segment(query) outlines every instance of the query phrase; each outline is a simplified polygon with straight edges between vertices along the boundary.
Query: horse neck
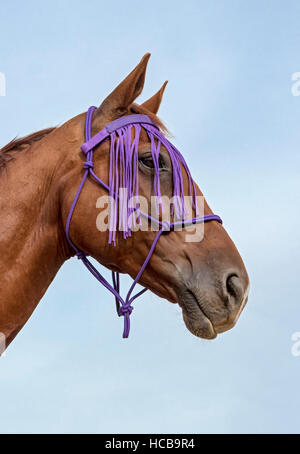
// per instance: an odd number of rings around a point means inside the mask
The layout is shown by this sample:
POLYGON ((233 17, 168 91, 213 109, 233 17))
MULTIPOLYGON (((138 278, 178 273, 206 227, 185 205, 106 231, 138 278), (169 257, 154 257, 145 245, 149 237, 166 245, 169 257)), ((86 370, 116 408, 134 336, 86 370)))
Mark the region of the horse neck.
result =
MULTIPOLYGON (((71 120, 40 141, 36 143, 27 150, 16 152, 15 159, 9 162, 6 169, 2 169, 0 177, 0 191, 1 195, 0 204, 1 215, 0 230, 0 248, 1 252, 0 263, 1 284, 0 297, 0 334, 6 338, 6 346, 11 342, 30 316, 63 263, 71 255, 66 242, 60 207, 60 194, 62 182, 63 162, 67 160, 68 147, 80 145, 81 136, 77 138, 71 120)), ((78 136, 82 122, 77 120, 76 124, 80 123, 77 128, 78 136)))

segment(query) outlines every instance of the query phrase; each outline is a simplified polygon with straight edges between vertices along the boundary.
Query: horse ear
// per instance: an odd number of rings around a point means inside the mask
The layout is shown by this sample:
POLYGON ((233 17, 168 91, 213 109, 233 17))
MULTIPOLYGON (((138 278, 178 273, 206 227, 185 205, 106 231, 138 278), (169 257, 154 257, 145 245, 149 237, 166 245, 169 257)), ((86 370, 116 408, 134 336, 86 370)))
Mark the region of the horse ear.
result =
POLYGON ((162 99, 166 85, 167 85, 168 81, 165 81, 165 82, 159 91, 155 94, 149 99, 142 104, 142 106, 151 112, 155 114, 158 112, 162 99))
POLYGON ((116 114, 121 114, 127 111, 129 105, 139 96, 142 91, 144 84, 147 65, 149 59, 151 54, 147 52, 143 57, 140 62, 126 78, 114 89, 110 95, 105 99, 97 110, 103 114, 107 116, 113 116, 116 114))

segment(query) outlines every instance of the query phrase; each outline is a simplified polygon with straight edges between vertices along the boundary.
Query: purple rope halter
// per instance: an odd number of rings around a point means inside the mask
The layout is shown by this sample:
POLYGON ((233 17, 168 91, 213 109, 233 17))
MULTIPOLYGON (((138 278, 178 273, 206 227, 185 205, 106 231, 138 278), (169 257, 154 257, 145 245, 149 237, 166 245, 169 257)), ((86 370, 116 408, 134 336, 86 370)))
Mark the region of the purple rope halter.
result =
POLYGON ((74 199, 67 219, 65 231, 67 240, 70 245, 75 251, 76 255, 97 280, 115 296, 117 314, 124 317, 124 325, 123 338, 128 338, 130 329, 130 315, 133 309, 132 302, 147 290, 146 287, 132 297, 133 291, 145 269, 163 232, 174 230, 177 225, 185 226, 214 220, 221 223, 221 218, 214 214, 199 216, 196 200, 196 192, 194 183, 187 165, 182 155, 165 137, 154 122, 146 115, 139 114, 122 117, 108 124, 99 132, 91 138, 91 128, 93 112, 97 108, 93 106, 87 111, 85 127, 85 143, 80 147, 86 158, 84 165, 84 174, 74 199), (139 215, 136 222, 140 222, 140 216, 146 217, 150 221, 156 223, 158 227, 158 231, 147 256, 132 284, 124 300, 120 294, 120 277, 118 272, 112 272, 112 285, 107 281, 87 258, 87 254, 78 248, 70 239, 69 232, 71 219, 85 182, 89 175, 97 181, 100 185, 106 189, 115 202, 110 214, 109 225, 109 244, 116 243, 117 220, 119 223, 119 230, 123 229, 123 238, 131 236, 131 229, 136 220, 130 219, 133 212, 139 215), (167 149, 171 160, 173 173, 173 196, 176 196, 172 214, 175 222, 161 221, 141 211, 138 207, 128 208, 128 201, 133 197, 138 195, 139 184, 138 175, 138 147, 141 128, 145 129, 150 140, 152 156, 154 167, 154 192, 158 199, 157 206, 157 215, 161 204, 161 199, 159 173, 159 155, 161 144, 167 149), (110 139, 110 160, 109 185, 105 184, 93 171, 94 165, 93 156, 95 148, 110 139), (184 217, 183 184, 181 165, 182 165, 188 177, 190 194, 193 198, 193 207, 197 217, 182 221, 184 217), (119 206, 121 214, 118 219, 118 204, 120 203, 119 188, 125 188, 127 192, 124 207, 119 206), (134 139, 132 140, 132 128, 134 128, 134 139))

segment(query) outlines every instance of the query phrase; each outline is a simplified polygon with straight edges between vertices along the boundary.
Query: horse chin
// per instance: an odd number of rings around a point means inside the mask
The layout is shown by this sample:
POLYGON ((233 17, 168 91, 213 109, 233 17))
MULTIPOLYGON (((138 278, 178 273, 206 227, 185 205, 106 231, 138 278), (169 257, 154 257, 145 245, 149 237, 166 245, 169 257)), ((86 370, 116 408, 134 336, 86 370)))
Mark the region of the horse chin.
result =
POLYGON ((217 337, 217 333, 210 319, 204 312, 194 295, 189 292, 180 299, 179 304, 182 310, 183 319, 186 326, 189 331, 195 336, 203 339, 212 340, 217 337))
POLYGON ((212 324, 207 317, 204 316, 202 320, 200 322, 199 317, 197 320, 191 319, 183 310, 183 319, 187 328, 191 333, 197 337, 204 339, 211 340, 215 339, 217 336, 217 334, 214 329, 212 324))

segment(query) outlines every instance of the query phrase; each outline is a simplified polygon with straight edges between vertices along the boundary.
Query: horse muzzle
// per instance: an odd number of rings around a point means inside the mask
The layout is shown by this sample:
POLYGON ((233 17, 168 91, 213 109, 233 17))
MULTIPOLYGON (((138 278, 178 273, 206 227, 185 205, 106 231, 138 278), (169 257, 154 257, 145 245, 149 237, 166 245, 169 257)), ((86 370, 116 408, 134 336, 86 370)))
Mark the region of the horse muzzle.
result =
POLYGON ((196 278, 189 279, 184 290, 181 294, 178 302, 182 310, 184 322, 191 333, 198 337, 206 339, 212 339, 216 338, 218 334, 222 333, 234 327, 248 299, 249 280, 246 273, 227 272, 223 274, 223 278, 213 281, 198 275, 196 278))

